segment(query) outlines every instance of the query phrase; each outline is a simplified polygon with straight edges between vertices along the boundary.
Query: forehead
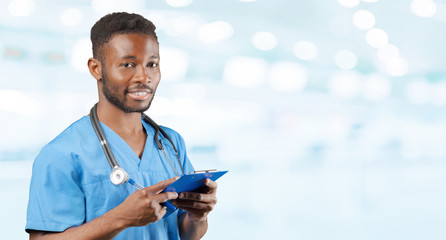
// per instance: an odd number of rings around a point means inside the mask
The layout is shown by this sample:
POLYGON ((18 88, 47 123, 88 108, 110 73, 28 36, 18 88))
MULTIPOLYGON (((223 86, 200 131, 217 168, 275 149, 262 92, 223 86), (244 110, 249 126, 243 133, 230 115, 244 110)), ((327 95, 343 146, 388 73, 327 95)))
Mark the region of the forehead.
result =
POLYGON ((154 55, 159 56, 159 45, 157 41, 154 36, 145 34, 117 34, 112 37, 110 41, 104 45, 104 51, 106 58, 112 57, 132 56, 144 58, 148 57, 152 57, 154 55), (151 56, 145 56, 149 54, 151 56))

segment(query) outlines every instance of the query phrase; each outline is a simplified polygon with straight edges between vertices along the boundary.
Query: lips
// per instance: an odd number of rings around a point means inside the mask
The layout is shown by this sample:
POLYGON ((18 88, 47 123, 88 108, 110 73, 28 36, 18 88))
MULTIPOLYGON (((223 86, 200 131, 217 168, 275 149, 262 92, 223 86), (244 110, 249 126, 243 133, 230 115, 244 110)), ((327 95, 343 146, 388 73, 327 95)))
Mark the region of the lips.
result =
POLYGON ((149 88, 143 88, 141 89, 130 89, 127 91, 129 96, 133 99, 136 100, 145 100, 154 92, 149 88))

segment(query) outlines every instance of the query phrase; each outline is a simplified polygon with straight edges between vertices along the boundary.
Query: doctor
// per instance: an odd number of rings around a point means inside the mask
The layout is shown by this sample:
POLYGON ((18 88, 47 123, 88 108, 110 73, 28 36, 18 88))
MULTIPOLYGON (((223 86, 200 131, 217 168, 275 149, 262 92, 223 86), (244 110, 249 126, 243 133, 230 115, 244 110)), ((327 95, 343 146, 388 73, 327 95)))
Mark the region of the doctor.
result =
MULTIPOLYGON (((163 154, 158 149, 154 140, 155 130, 141 118, 141 113, 149 108, 160 80, 160 60, 159 47, 154 24, 138 14, 114 13, 102 17, 91 29, 91 37, 93 48, 93 58, 88 59, 88 67, 92 76, 97 80, 99 99, 97 107, 97 114, 108 143, 121 167, 127 171, 130 177, 146 187, 138 191, 129 184, 113 185, 109 177, 111 169, 92 126, 90 120, 90 116, 85 116, 75 122, 42 149, 34 162, 27 215, 26 231, 30 233, 30 239, 200 239, 207 231, 207 215, 214 207, 217 201, 216 194, 217 184, 209 179, 205 182, 207 187, 200 193, 183 193, 179 195, 173 192, 160 193, 163 189, 177 179, 176 172, 192 172, 193 168, 186 154, 184 141, 178 133, 171 129, 162 127, 178 150, 179 161, 168 162, 163 154), (179 209, 165 217, 166 209, 161 203, 170 200, 179 209)), ((165 148, 169 159, 177 159, 171 143, 161 136, 159 137, 165 148)))

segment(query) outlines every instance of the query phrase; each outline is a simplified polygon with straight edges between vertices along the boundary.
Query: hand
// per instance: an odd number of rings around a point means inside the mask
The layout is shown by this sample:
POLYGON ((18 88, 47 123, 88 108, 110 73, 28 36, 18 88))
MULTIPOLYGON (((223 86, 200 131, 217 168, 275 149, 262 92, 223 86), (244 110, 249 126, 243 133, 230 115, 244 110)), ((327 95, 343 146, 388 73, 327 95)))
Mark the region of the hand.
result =
POLYGON ((184 192, 179 194, 179 198, 171 201, 172 204, 179 208, 187 211, 189 216, 195 221, 203 221, 207 220, 207 216, 210 211, 212 211, 217 201, 216 193, 217 189, 217 183, 210 179, 206 179, 205 182, 206 187, 205 187, 199 192, 184 192))
POLYGON ((162 206, 161 203, 177 198, 178 194, 174 192, 169 192, 159 193, 162 191, 169 185, 178 179, 178 176, 158 183, 154 185, 136 191, 126 198, 126 200, 114 209, 117 211, 117 216, 124 220, 125 226, 144 226, 159 220, 166 214, 166 207, 162 206))

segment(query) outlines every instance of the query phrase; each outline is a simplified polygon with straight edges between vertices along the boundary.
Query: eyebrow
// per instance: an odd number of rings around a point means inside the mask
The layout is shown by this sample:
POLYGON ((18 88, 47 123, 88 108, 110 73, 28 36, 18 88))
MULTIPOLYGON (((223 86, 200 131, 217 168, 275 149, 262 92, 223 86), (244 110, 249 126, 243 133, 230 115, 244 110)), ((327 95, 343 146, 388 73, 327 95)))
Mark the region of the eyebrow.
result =
MULTIPOLYGON (((121 57, 121 59, 136 59, 136 56, 128 55, 121 57)), ((152 59, 157 59, 160 57, 157 55, 153 55, 149 58, 152 59)))

